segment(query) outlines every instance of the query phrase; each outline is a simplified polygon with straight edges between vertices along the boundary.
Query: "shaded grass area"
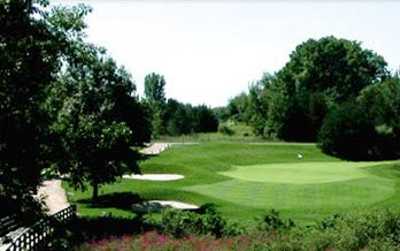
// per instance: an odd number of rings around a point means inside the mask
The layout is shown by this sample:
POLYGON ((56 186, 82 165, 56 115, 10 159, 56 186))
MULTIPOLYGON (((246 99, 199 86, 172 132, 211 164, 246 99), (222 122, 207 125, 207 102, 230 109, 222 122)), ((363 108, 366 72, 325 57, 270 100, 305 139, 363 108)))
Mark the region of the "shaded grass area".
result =
POLYGON ((290 217, 301 223, 308 224, 332 214, 373 207, 396 207, 400 200, 396 195, 400 189, 399 174, 400 166, 396 163, 356 163, 354 167, 349 167, 349 175, 354 171, 357 175, 361 169, 362 175, 346 180, 347 163, 324 154, 313 144, 264 143, 260 144, 232 142, 210 142, 197 145, 176 145, 160 155, 146 160, 141 163, 142 173, 175 173, 185 175, 185 179, 176 181, 158 182, 132 180, 124 179, 114 184, 101 187, 100 193, 111 198, 96 205, 89 204, 90 190, 84 192, 72 190, 68 185, 64 183, 72 203, 77 203, 79 212, 83 215, 94 216, 111 214, 115 216, 133 217, 129 205, 133 201, 158 199, 177 200, 199 205, 207 203, 213 203, 217 205, 217 209, 227 218, 249 225, 253 223, 255 217, 260 217, 273 208, 278 209, 284 217, 290 217), (262 164, 266 169, 270 163, 271 166, 284 165, 293 167, 295 175, 290 177, 295 181, 296 177, 308 176, 313 173, 302 174, 300 169, 295 169, 296 163, 307 166, 324 166, 325 162, 334 175, 336 171, 345 179, 337 179, 332 182, 313 184, 293 184, 271 182, 271 178, 261 182, 240 179, 223 175, 222 172, 233 172, 237 166, 243 167, 242 172, 247 173, 245 167, 262 164), (303 153, 304 157, 301 161, 296 157, 299 152, 303 153))

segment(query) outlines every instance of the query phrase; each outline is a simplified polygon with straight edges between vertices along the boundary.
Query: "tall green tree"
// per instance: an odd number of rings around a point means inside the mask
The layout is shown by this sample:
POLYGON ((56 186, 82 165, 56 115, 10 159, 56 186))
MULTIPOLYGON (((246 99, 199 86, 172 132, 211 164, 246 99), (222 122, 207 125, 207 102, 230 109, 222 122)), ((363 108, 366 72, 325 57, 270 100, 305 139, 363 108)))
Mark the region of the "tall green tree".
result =
POLYGON ((253 127, 253 130, 256 135, 266 136, 265 133, 267 128, 268 110, 269 101, 268 98, 268 89, 274 79, 273 75, 265 73, 261 79, 253 84, 249 88, 249 92, 248 97, 249 101, 248 109, 249 119, 248 123, 253 127))
POLYGON ((53 22, 56 14, 46 9, 48 3, 44 1, 32 1, 16 0, 14 1, 0 1, 0 153, 0 196, 2 208, 1 213, 18 212, 25 216, 39 208, 34 196, 41 181, 41 170, 49 164, 51 139, 48 128, 50 121, 42 105, 47 94, 47 88, 55 79, 56 74, 60 69, 61 63, 60 59, 65 51, 65 46, 68 42, 69 35, 78 33, 82 28, 80 21, 75 23, 72 16, 58 16, 59 22, 53 22))
POLYGON ((346 159, 365 160, 396 159, 400 158, 400 82, 399 78, 395 76, 378 84, 371 85, 363 89, 357 98, 344 104, 338 105, 330 111, 325 119, 319 134, 319 145, 324 152, 346 159))
POLYGON ((216 116, 212 110, 205 105, 200 105, 193 108, 193 113, 195 117, 194 124, 194 131, 197 132, 216 132, 218 129, 218 120, 216 116))
POLYGON ((280 138, 287 140, 304 141, 314 141, 329 107, 334 104, 341 103, 356 97, 364 87, 380 82, 389 76, 384 59, 372 51, 361 47, 359 42, 336 38, 329 36, 317 40, 311 39, 301 44, 291 53, 289 62, 278 72, 269 92, 270 98, 270 105, 268 118, 270 133, 275 134, 280 138))
POLYGON ((164 117, 166 99, 165 94, 165 88, 166 82, 163 76, 155 73, 151 73, 145 76, 144 85, 144 95, 145 101, 149 104, 152 109, 153 117, 152 121, 153 133, 154 136, 157 137, 165 133, 165 127, 163 121, 163 115, 164 117))
POLYGON ((247 93, 243 92, 238 95, 230 99, 227 106, 230 118, 237 121, 242 122, 249 122, 250 117, 249 110, 249 96, 247 93))
POLYGON ((165 103, 166 101, 165 92, 165 88, 166 82, 163 76, 159 74, 153 73, 151 73, 146 76, 145 75, 144 85, 145 89, 144 92, 146 100, 150 103, 165 103))
POLYGON ((63 173, 68 173, 72 184, 77 188, 85 188, 88 182, 93 188, 93 200, 97 200, 99 187, 103 184, 113 182, 125 172, 139 172, 137 163, 138 153, 130 148, 133 142, 138 143, 134 139, 135 128, 133 124, 137 122, 133 117, 141 114, 134 114, 138 99, 134 96, 135 86, 130 76, 123 68, 119 68, 113 60, 106 55, 105 51, 94 46, 77 42, 74 47, 75 53, 71 56, 74 60, 67 63, 57 82, 55 82, 48 100, 48 107, 58 107, 51 129, 59 140, 62 156, 58 162, 59 170, 63 173))

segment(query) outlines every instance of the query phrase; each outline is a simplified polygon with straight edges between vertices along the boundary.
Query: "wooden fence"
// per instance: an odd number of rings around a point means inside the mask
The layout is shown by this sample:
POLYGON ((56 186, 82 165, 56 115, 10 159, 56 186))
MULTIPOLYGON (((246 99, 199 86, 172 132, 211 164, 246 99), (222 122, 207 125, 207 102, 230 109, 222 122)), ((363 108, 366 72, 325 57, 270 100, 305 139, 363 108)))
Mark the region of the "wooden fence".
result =
POLYGON ((19 251, 42 250, 46 250, 49 241, 56 228, 61 227, 65 224, 69 222, 72 218, 76 216, 76 206, 72 205, 46 218, 41 220, 32 226, 27 229, 20 235, 15 239, 12 242, 9 247, 7 247, 6 251, 19 251))

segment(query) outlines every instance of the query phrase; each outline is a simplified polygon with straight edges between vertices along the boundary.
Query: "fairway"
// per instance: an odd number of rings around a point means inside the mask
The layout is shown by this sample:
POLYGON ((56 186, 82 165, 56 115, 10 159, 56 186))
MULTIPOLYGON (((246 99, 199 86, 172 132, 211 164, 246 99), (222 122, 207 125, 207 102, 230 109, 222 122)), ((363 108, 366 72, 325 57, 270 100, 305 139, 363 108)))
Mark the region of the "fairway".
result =
POLYGON ((256 217, 261 217, 271 209, 279 210, 283 216, 292 218, 298 222, 309 224, 333 214, 373 208, 397 208, 400 201, 397 195, 400 191, 400 168, 397 162, 353 162, 343 161, 324 154, 313 144, 274 143, 254 144, 235 142, 211 142, 194 145, 175 145, 159 155, 140 162, 141 169, 144 174, 176 174, 183 175, 184 179, 166 182, 142 180, 123 179, 119 182, 101 187, 101 195, 108 196, 111 201, 106 205, 95 207, 87 202, 91 191, 74 191, 64 182, 71 201, 77 203, 81 214, 86 215, 99 215, 110 211, 113 215, 132 216, 131 206, 115 203, 126 197, 139 197, 143 200, 173 200, 198 205, 214 203, 219 211, 229 219, 252 225, 256 217), (299 151, 305 155, 303 159, 296 158, 299 151))
POLYGON ((343 181, 367 177, 368 173, 360 167, 367 167, 382 164, 382 162, 303 162, 299 161, 299 163, 289 163, 269 164, 245 166, 234 166, 228 171, 220 173, 222 174, 237 179, 249 181, 294 184, 305 184, 322 183, 343 181))

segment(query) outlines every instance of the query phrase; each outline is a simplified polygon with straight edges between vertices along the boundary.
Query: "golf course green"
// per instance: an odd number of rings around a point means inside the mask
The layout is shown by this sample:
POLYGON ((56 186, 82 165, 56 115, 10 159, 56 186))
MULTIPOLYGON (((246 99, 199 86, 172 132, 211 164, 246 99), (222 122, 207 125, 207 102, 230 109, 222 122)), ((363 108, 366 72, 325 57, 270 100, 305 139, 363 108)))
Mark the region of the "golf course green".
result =
POLYGON ((301 163, 284 163, 259 165, 241 166, 234 166, 228 171, 220 173, 222 174, 237 179, 249 181, 260 182, 282 183, 287 184, 308 184, 334 182, 338 182, 343 181, 368 177, 368 172, 361 168, 382 164, 379 162, 310 162, 312 163, 303 162, 301 163))
POLYGON ((175 145, 159 155, 140 162, 142 173, 179 174, 186 176, 183 180, 169 181, 150 181, 123 179, 119 182, 101 187, 101 195, 112 198, 111 203, 95 206, 89 203, 90 191, 75 191, 64 182, 64 187, 67 189, 70 201, 77 203, 80 213, 84 215, 100 215, 106 213, 121 216, 133 215, 130 206, 120 202, 122 194, 126 199, 130 195, 138 197, 142 200, 176 200, 199 205, 207 203, 214 203, 219 211, 229 219, 251 224, 255 217, 261 217, 269 210, 276 209, 285 217, 289 217, 299 222, 309 224, 332 214, 372 208, 396 207, 400 200, 397 195, 400 189, 400 167, 398 162, 353 162, 343 161, 324 154, 313 144, 299 144, 271 143, 257 144, 233 142, 210 142, 192 145, 175 145), (302 154, 304 158, 298 158, 298 153, 302 154))

